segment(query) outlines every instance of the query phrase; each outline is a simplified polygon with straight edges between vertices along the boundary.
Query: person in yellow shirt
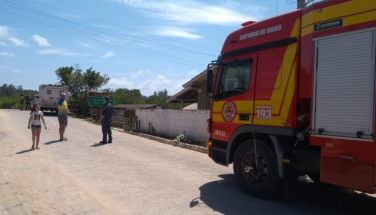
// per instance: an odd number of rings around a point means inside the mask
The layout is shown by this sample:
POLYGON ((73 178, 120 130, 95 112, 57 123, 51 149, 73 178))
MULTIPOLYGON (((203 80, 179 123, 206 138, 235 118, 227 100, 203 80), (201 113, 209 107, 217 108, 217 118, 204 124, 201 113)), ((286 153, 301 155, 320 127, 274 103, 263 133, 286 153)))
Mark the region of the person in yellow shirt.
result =
POLYGON ((65 99, 65 94, 63 91, 60 96, 60 98, 58 102, 58 119, 60 127, 59 126, 60 141, 65 141, 69 140, 65 137, 64 136, 65 130, 68 124, 68 115, 69 111, 68 109, 68 105, 65 99))

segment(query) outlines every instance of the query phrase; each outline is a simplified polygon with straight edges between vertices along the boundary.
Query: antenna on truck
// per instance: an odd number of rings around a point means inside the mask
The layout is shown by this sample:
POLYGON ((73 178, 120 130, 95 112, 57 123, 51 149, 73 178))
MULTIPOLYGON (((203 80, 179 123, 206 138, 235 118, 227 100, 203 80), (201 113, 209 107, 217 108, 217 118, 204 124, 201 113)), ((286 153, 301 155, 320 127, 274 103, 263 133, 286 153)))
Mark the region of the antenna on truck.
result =
POLYGON ((304 0, 297 0, 297 9, 303 9, 307 7, 307 5, 315 1, 313 0, 306 0, 308 1, 304 0))

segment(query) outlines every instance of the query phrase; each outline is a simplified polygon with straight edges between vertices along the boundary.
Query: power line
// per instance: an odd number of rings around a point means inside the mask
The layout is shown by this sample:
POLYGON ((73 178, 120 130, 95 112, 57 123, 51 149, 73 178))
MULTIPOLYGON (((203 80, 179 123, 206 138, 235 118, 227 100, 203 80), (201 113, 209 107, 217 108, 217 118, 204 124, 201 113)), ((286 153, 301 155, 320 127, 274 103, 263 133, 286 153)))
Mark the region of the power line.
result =
MULTIPOLYGON (((141 52, 137 50, 131 49, 127 47, 121 46, 111 43, 100 40, 75 32, 61 28, 42 22, 41 22, 37 20, 17 14, 7 11, 1 8, 0 7, 0 11, 2 11, 13 15, 16 16, 29 20, 54 28, 64 31, 81 36, 87 38, 97 41, 109 44, 113 46, 141 54, 146 55, 163 60, 170 62, 172 62, 170 60, 166 60, 166 59, 160 56, 153 54, 152 54, 141 52)), ((172 59, 173 60, 177 60, 181 61, 180 64, 184 64, 190 66, 195 65, 204 66, 204 65, 174 57, 170 56, 165 56, 172 59)), ((113 42, 117 42, 116 41, 105 38, 106 39, 113 42)))
MULTIPOLYGON (((19 8, 20 9, 43 16, 47 16, 58 20, 66 22, 86 28, 97 32, 99 31, 106 34, 111 33, 113 37, 114 36, 119 38, 124 39, 118 36, 117 35, 117 34, 138 40, 142 40, 137 42, 146 44, 147 43, 141 41, 146 41, 152 43, 154 43, 173 50, 188 52, 190 53, 203 55, 210 56, 214 56, 216 55, 194 51, 187 49, 182 48, 164 44, 162 43, 155 42, 148 40, 142 39, 132 36, 126 34, 118 33, 113 31, 105 30, 105 31, 99 28, 93 27, 89 25, 86 25, 61 18, 45 12, 31 8, 12 2, 5 0, 4 1, 13 5, 19 8)), ((13 6, 6 5, 6 6, 11 7, 13 6)))
POLYGON ((290 5, 297 3, 297 0, 296 1, 290 0, 284 0, 290 5))
MULTIPOLYGON (((99 28, 96 28, 91 26, 85 25, 78 23, 72 22, 68 20, 62 19, 58 17, 54 16, 44 13, 34 12, 27 10, 28 11, 39 15, 44 16, 50 17, 55 19, 73 24, 99 33, 109 34, 110 35, 118 38, 121 40, 123 40, 123 38, 117 35, 119 33, 114 32, 110 31, 105 31, 99 28)), ((214 56, 208 54, 196 52, 188 50, 182 50, 173 48, 175 47, 170 47, 170 49, 181 51, 185 51, 190 53, 206 55, 210 56, 214 56)), ((139 41, 135 41, 133 42, 138 42, 142 44, 149 45, 151 44, 147 43, 144 43, 139 41)), ((120 32, 119 35, 123 35, 124 34, 120 34, 120 32)), ((136 45, 138 46, 137 43, 136 45)), ((126 34, 125 36, 127 36, 126 34)), ((131 40, 130 42, 132 42, 131 40)))
POLYGON ((179 43, 196 47, 208 50, 214 51, 217 53, 220 51, 209 48, 192 44, 176 40, 166 38, 152 34, 138 30, 120 25, 105 21, 91 17, 75 13, 62 9, 44 4, 42 3, 31 0, 26 0, 43 6, 46 7, 61 11, 74 15, 82 17, 89 19, 107 24, 125 29, 140 33, 144 34, 158 38, 175 42, 179 43))
MULTIPOLYGON (((115 40, 112 38, 105 37, 101 36, 98 36, 103 40, 99 40, 95 38, 89 37, 85 35, 75 32, 61 28, 48 24, 23 16, 13 13, 10 12, 3 9, 3 11, 11 14, 17 16, 27 19, 29 19, 35 22, 55 28, 71 33, 85 37, 101 42, 102 42, 121 48, 125 49, 142 54, 154 57, 161 59, 162 56, 172 59, 180 61, 184 64, 188 63, 196 65, 205 66, 194 62, 167 55, 163 53, 154 52, 150 50, 146 53, 139 50, 132 49, 129 47, 120 46, 113 43, 119 43, 119 40, 115 40)), ((83 26, 80 24, 77 25, 87 28, 86 26, 83 26)), ((101 33, 105 33, 107 32, 99 31, 101 33)), ((96 30, 90 29, 97 32, 99 32, 96 30)), ((45 15, 48 16, 49 18, 49 15, 45 15)), ((80 31, 82 31, 81 28, 80 31)), ((41 14, 44 15, 46 14, 41 14)))

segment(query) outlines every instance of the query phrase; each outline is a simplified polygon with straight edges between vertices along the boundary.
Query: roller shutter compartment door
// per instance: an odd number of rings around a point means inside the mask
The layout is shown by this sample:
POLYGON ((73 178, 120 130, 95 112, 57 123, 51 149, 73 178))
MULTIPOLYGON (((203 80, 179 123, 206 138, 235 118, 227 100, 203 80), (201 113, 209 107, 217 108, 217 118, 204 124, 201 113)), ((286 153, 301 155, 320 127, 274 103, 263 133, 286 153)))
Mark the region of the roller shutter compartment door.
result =
POLYGON ((373 31, 358 33, 318 40, 316 43, 317 49, 316 57, 315 90, 315 104, 314 127, 315 132, 327 135, 337 136, 354 137, 370 138, 373 134, 374 96, 374 75, 375 71, 374 66, 375 58, 374 56, 373 31))

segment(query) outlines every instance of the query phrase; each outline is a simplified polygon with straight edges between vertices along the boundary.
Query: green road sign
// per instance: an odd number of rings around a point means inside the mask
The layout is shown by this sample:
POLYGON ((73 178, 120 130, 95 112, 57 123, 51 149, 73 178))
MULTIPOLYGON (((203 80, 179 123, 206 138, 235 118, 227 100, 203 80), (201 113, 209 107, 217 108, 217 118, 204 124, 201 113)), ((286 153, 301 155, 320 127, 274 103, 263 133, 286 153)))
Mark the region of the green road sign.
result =
POLYGON ((314 31, 319 31, 328 29, 332 28, 339 27, 343 26, 343 20, 341 19, 337 19, 339 20, 333 20, 328 22, 320 23, 314 25, 314 31))
MULTIPOLYGON (((89 106, 103 106, 103 102, 104 98, 102 97, 89 97, 89 106)), ((113 104, 113 98, 110 97, 109 99, 110 101, 109 100, 110 104, 114 105, 113 104)))

